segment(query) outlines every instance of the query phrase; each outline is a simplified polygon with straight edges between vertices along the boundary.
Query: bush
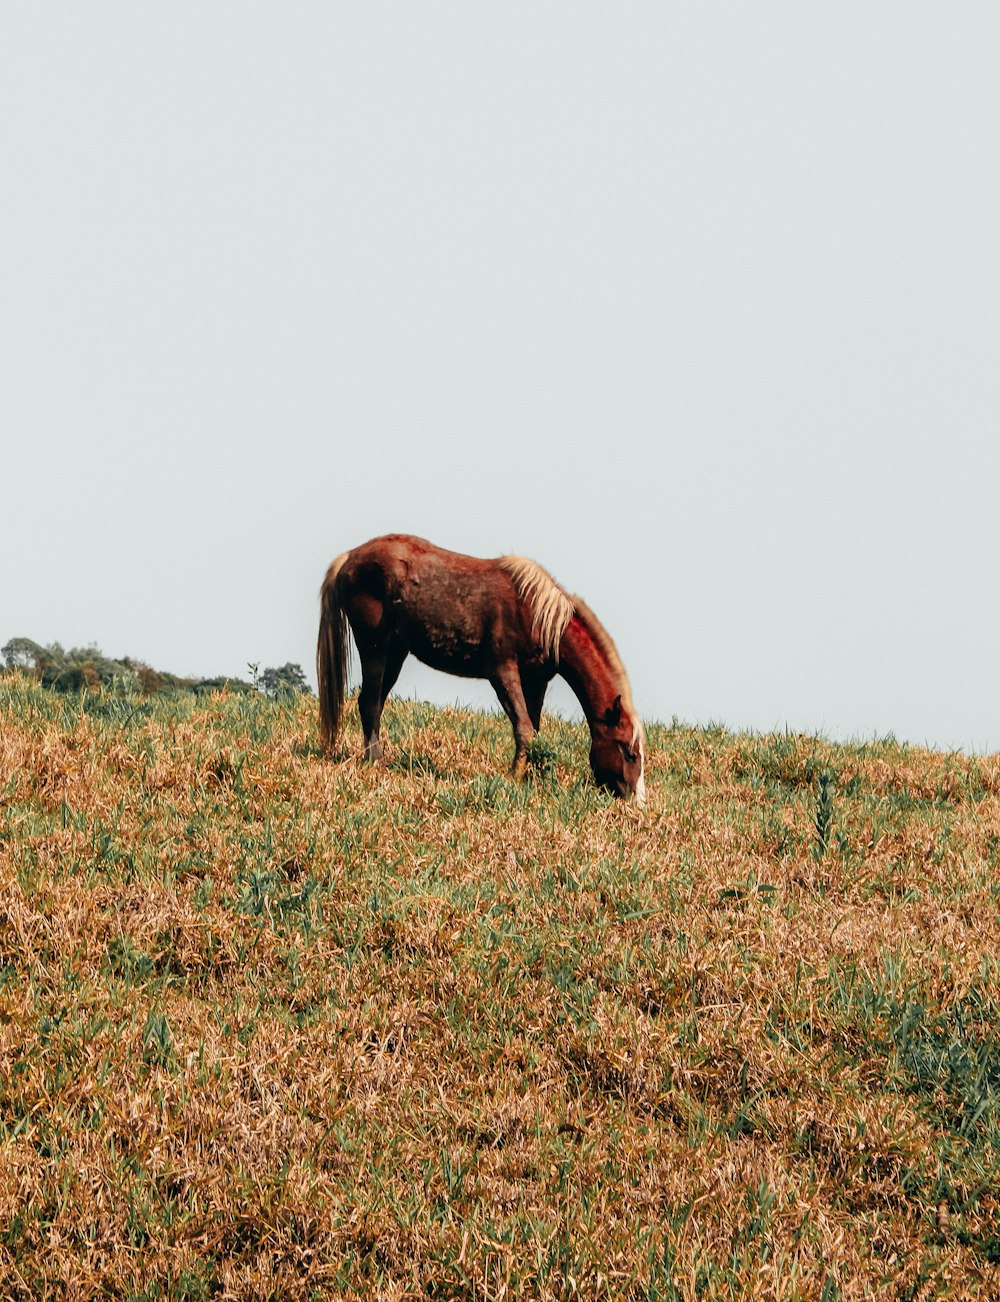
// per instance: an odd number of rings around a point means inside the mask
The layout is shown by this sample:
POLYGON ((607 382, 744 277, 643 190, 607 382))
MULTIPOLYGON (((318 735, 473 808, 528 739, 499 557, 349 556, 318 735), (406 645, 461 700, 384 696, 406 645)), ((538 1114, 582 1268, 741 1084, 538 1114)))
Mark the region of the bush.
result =
POLYGON ((259 678, 259 684, 262 691, 270 697, 290 696, 311 691, 301 666, 297 664, 287 663, 279 668, 270 667, 265 669, 259 678))
MULTIPOLYGON (((221 690, 249 692, 254 688, 244 680, 222 677, 198 679, 178 676, 155 668, 140 660, 127 656, 119 660, 108 657, 95 645, 66 650, 57 642, 43 646, 26 637, 18 637, 10 639, 0 650, 7 670, 29 674, 45 686, 64 693, 105 690, 124 692, 138 691, 147 696, 159 693, 184 692, 208 693, 221 690)), ((282 670, 266 671, 278 675, 278 684, 292 683, 287 671, 303 672, 297 666, 285 665, 282 670)))

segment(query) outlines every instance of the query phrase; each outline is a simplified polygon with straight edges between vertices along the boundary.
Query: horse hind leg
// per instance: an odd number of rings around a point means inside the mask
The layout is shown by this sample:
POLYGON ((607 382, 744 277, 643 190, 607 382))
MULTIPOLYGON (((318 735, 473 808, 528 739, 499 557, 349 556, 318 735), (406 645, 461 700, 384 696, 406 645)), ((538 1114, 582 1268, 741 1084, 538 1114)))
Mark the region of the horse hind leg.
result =
POLYGON ((386 658, 386 665, 383 673, 381 693, 381 703, 383 710, 388 697, 398 678, 403 664, 409 653, 407 648, 400 646, 395 646, 390 648, 386 658))
POLYGON ((365 757, 370 762, 379 762, 384 758, 380 738, 380 721, 386 700, 398 677, 407 653, 406 648, 390 647, 387 651, 371 652, 362 660, 362 683, 358 704, 365 741, 365 757))
POLYGON ((381 653, 371 653, 362 658, 362 683, 358 700, 358 706, 364 738, 365 758, 370 762, 381 761, 383 754, 379 736, 383 699, 382 689, 386 665, 386 656, 381 653))

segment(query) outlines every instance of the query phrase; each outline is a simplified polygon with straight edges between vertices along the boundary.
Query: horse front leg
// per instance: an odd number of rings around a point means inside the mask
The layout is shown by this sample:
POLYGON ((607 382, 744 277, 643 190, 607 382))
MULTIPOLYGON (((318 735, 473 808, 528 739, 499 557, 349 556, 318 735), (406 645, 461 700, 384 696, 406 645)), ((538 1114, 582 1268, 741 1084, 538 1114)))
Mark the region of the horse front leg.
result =
POLYGON ((523 693, 529 718, 536 732, 541 729, 541 714, 548 685, 551 680, 551 675, 537 669, 523 668, 521 672, 521 680, 523 693))
POLYGON ((498 665, 490 681, 511 723, 514 734, 515 748, 511 771, 513 779, 520 780, 525 775, 527 762, 527 747, 535 732, 535 728, 530 717, 523 692, 519 668, 515 661, 498 665))

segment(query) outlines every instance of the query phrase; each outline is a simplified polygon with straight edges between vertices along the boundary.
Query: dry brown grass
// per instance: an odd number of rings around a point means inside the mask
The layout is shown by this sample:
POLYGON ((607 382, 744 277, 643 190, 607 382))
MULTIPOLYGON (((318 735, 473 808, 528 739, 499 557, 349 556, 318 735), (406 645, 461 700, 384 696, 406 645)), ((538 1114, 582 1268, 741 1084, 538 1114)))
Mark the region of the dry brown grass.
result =
POLYGON ((0 1294, 4 1297, 276 1297, 990 1298, 1000 1296, 997 1177, 1000 758, 964 759, 886 744, 860 747, 654 726, 648 737, 649 802, 644 812, 608 802, 585 782, 587 741, 579 729, 551 721, 533 782, 510 785, 506 721, 405 703, 389 705, 386 771, 319 759, 312 702, 287 707, 251 698, 66 702, 16 678, 0 684, 0 1294), (824 768, 835 776, 827 851, 816 841, 817 780, 824 768))

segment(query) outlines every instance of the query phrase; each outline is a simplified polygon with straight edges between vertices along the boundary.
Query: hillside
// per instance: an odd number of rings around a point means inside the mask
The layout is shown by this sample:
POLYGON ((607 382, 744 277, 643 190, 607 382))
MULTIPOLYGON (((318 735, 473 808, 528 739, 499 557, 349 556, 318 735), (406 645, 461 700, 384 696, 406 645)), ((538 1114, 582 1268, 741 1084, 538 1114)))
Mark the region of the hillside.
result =
POLYGON ((318 756, 314 700, 272 701, 256 695, 59 697, 21 676, 0 681, 0 1293, 2 1297, 547 1297, 905 1299, 1000 1297, 1000 922, 1000 756, 972 759, 886 744, 847 747, 796 736, 753 737, 678 727, 650 727, 646 810, 611 802, 588 784, 586 731, 547 719, 531 782, 509 784, 510 727, 500 718, 391 700, 382 726, 389 768, 375 772, 354 760, 361 743, 354 710, 338 763, 318 756))

